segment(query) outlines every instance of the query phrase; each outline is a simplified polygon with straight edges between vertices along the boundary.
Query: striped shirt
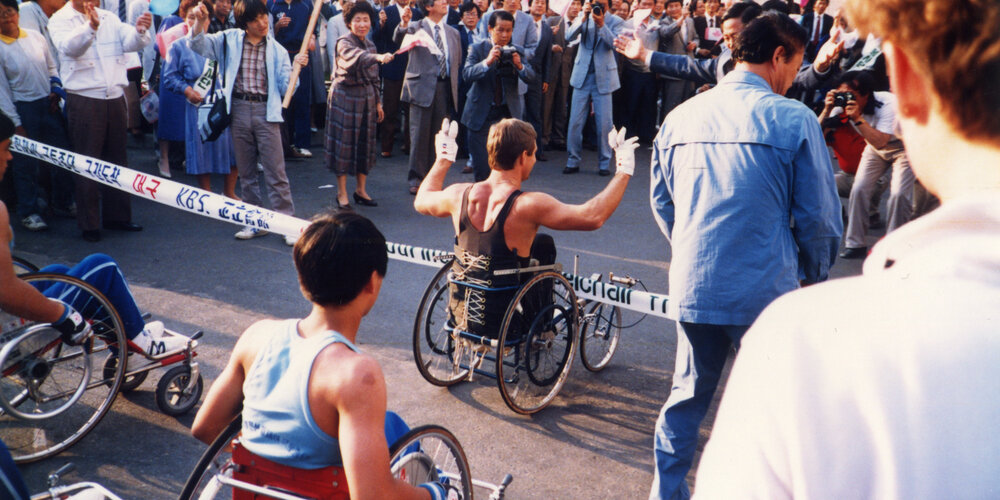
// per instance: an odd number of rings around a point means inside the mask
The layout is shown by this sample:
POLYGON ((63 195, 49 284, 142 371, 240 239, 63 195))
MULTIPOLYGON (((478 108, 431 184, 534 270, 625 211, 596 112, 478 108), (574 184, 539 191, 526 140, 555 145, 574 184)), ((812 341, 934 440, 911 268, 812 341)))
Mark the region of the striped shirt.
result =
POLYGON ((253 45, 246 36, 243 42, 243 48, 240 68, 236 78, 234 90, 241 93, 259 95, 267 95, 267 79, 265 58, 266 38, 253 45))

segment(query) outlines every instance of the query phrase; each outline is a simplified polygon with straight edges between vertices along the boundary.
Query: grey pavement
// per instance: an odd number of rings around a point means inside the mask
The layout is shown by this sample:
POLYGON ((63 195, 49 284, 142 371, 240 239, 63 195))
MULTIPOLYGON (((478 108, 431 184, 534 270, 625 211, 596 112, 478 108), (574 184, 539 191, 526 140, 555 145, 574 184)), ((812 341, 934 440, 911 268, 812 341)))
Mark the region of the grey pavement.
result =
MULTIPOLYGON (((507 472, 515 476, 507 499, 569 499, 645 498, 652 479, 652 437, 656 416, 669 391, 676 342, 673 322, 651 316, 623 332, 618 352, 607 369, 594 375, 577 360, 565 387, 552 405, 534 416, 517 416, 504 405, 493 380, 482 378, 444 390, 423 381, 414 364, 411 348, 413 322, 420 297, 434 269, 391 260, 380 298, 358 333, 360 347, 380 360, 388 384, 388 404, 413 426, 431 423, 447 426, 462 442, 475 478, 497 483, 507 472)), ((303 317, 310 307, 299 292, 289 249, 277 235, 239 242, 232 237, 239 227, 135 198, 134 221, 146 227, 140 233, 103 232, 104 240, 95 244, 81 240, 74 220, 53 220, 49 231, 31 234, 16 226, 16 253, 38 264, 73 263, 93 252, 105 252, 119 261, 142 309, 177 332, 205 331, 198 353, 207 387, 221 370, 238 335, 254 321, 264 318, 303 317)), ((43 490, 47 473, 70 461, 78 466, 68 481, 98 481, 127 499, 175 498, 204 446, 188 434, 194 412, 176 419, 157 412, 153 394, 161 372, 155 372, 134 392, 120 395, 110 413, 80 442, 59 456, 21 467, 33 492, 43 490)), ((592 233, 572 232, 555 234, 560 260, 569 270, 579 254, 581 275, 612 272, 640 278, 650 291, 665 293, 670 251, 651 217, 648 200, 648 148, 638 150, 637 171, 618 210, 602 229, 592 233)), ((380 158, 369 179, 369 192, 381 206, 355 208, 377 224, 389 241, 450 250, 453 240, 450 221, 420 216, 412 209, 412 196, 407 193, 405 157, 398 154, 389 160, 380 158)), ((524 189, 543 190, 566 202, 582 202, 605 186, 609 178, 596 176, 596 154, 587 151, 581 174, 561 175, 566 153, 548 152, 549 162, 539 163, 524 189)), ((323 165, 321 147, 314 147, 315 159, 286 162, 298 217, 308 218, 333 204, 335 178, 323 165)), ((130 167, 156 174, 150 137, 144 146, 130 148, 130 167)), ((836 277, 859 274, 860 261, 839 261, 833 272, 836 277)), ((461 175, 462 159, 450 171, 447 182, 471 181, 471 175, 461 175)), ((194 185, 194 178, 174 169, 174 179, 194 185)), ((710 417, 702 429, 701 450, 710 430, 710 417)), ((626 313, 626 324, 640 316, 626 313)))

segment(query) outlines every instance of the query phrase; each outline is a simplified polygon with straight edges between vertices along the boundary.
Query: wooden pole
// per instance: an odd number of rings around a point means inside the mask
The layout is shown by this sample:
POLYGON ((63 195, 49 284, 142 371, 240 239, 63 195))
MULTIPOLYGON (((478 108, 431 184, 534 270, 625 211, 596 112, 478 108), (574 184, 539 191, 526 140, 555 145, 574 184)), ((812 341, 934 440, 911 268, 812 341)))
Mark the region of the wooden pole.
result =
MULTIPOLYGON (((314 6, 299 53, 297 54, 308 54, 308 50, 309 43, 312 38, 314 29, 323 4, 324 0, 315 0, 314 6)), ((282 103, 282 108, 287 109, 294 94, 301 69, 300 65, 293 61, 293 64, 288 87, 282 103)))

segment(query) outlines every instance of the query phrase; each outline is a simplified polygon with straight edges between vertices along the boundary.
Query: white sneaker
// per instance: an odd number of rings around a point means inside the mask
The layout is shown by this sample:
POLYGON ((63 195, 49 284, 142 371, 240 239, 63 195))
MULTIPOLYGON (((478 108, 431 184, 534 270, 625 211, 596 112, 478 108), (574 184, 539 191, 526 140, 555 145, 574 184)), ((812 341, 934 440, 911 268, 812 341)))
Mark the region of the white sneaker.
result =
POLYGON ((294 236, 285 236, 284 239, 286 245, 290 246, 294 246, 297 241, 298 237, 294 236))
POLYGON ((268 231, 257 228, 246 226, 235 234, 235 238, 239 240, 248 240, 260 236, 268 235, 268 231))
POLYGON ((159 356, 170 352, 179 351, 185 348, 188 343, 188 339, 182 336, 170 335, 164 335, 165 328, 163 323, 159 321, 147 322, 143 330, 131 341, 146 354, 152 356, 159 356))
POLYGON ((21 224, 27 229, 31 231, 41 231, 49 228, 44 220, 37 214, 32 214, 22 219, 21 224))
POLYGON ((299 158, 312 158, 312 152, 305 148, 301 148, 293 147, 291 149, 292 157, 299 158))

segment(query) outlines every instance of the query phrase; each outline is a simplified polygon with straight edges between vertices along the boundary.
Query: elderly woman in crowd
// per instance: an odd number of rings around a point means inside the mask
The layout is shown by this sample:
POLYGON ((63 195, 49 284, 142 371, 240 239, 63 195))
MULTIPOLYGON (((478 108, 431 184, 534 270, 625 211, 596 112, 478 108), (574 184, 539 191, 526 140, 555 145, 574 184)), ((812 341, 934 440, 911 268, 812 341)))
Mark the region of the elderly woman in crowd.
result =
POLYGON ((350 31, 336 40, 335 50, 336 54, 332 86, 329 94, 325 146, 327 166, 337 175, 337 202, 339 207, 349 207, 345 178, 348 174, 357 176, 357 187, 352 196, 357 204, 369 206, 378 206, 366 191, 366 178, 375 161, 376 153, 375 125, 383 119, 383 109, 380 101, 378 64, 385 64, 393 59, 392 53, 376 54, 374 44, 366 38, 375 15, 373 7, 368 2, 357 2, 344 12, 344 20, 350 31))
MULTIPOLYGON (((211 191, 211 173, 225 176, 223 194, 229 198, 238 199, 235 193, 237 178, 237 170, 233 168, 231 133, 227 128, 215 141, 203 143, 200 136, 198 114, 199 107, 213 89, 213 79, 217 89, 221 90, 215 63, 194 52, 190 47, 190 37, 184 37, 170 45, 168 61, 164 69, 162 80, 165 87, 171 91, 183 95, 187 101, 184 106, 184 132, 186 148, 186 172, 198 178, 199 187, 207 191, 211 191)), ((192 11, 198 3, 204 4, 209 11, 213 10, 212 0, 183 0, 180 5, 179 12, 190 28, 196 20, 192 11)))

